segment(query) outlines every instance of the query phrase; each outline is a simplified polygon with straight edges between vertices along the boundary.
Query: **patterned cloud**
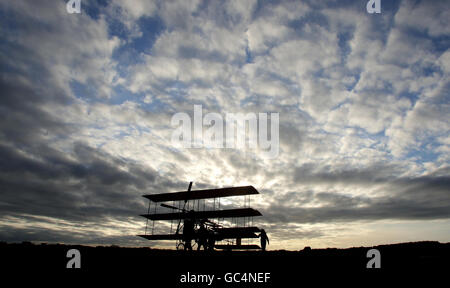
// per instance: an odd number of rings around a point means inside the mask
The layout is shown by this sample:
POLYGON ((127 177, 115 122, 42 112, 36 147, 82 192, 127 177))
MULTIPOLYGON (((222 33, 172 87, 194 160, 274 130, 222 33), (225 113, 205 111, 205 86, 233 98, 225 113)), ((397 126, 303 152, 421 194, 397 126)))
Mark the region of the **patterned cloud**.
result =
POLYGON ((67 14, 65 1, 0 1, 0 92, 0 240, 135 245, 150 245, 132 235, 143 233, 145 221, 138 216, 147 210, 142 194, 183 190, 191 180, 196 188, 253 185, 262 193, 251 203, 265 215, 256 224, 267 228, 273 248, 299 249, 305 246, 347 246, 417 240, 449 241, 450 181, 450 94, 450 29, 448 23, 450 9, 444 1, 382 1, 382 14, 367 14, 365 1, 81 1, 82 14, 67 14), (173 146, 171 118, 177 112, 193 113, 194 105, 202 105, 205 113, 279 113, 279 155, 270 160, 257 150, 221 149, 180 149, 173 146))

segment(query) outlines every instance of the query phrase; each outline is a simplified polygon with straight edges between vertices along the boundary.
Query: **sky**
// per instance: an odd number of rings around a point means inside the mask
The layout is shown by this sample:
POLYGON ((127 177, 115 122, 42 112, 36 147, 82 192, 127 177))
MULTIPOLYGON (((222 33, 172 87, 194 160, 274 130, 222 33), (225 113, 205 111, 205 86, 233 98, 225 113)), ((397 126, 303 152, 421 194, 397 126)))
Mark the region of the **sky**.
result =
MULTIPOLYGON (((197 189, 252 185, 260 192, 250 203, 264 215, 254 219, 256 225, 266 230, 270 240, 269 249, 290 249, 364 246, 426 240, 450 242, 450 24, 450 5, 445 1, 381 1, 381 13, 366 13, 366 0, 344 1, 181 1, 81 0, 81 13, 68 14, 65 1, 0 1, 0 241, 15 242, 30 241, 106 245, 172 247, 173 243, 151 242, 135 236, 144 232, 146 220, 138 215, 147 212, 147 200, 140 195, 186 190, 189 182, 197 189), (177 112, 193 115, 194 105, 202 105, 203 115, 207 113, 279 113, 279 147, 277 157, 268 157, 259 149, 179 148, 171 140, 175 128, 171 120, 177 112)), ((227 203, 237 206, 238 200, 227 203)))

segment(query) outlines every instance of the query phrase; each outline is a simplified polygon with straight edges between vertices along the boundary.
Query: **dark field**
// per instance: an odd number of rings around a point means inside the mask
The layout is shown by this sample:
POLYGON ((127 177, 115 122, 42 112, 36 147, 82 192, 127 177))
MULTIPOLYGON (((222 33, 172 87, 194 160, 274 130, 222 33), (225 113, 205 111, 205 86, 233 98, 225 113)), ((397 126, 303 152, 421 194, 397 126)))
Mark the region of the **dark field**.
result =
POLYGON ((327 281, 329 276, 339 274, 345 278, 360 274, 372 277, 387 274, 393 275, 399 273, 410 280, 420 276, 425 272, 431 272, 444 276, 450 266, 448 262, 450 255, 450 243, 428 242, 414 242, 410 243, 341 249, 316 249, 297 251, 239 251, 189 252, 143 248, 129 248, 110 246, 100 246, 96 247, 72 245, 23 243, 19 244, 0 244, 0 251, 2 258, 2 271, 40 271, 50 273, 71 273, 90 274, 115 272, 111 275, 127 275, 131 273, 137 275, 145 275, 145 279, 152 279, 159 282, 164 281, 168 287, 192 287, 193 283, 187 284, 180 282, 183 275, 212 275, 216 277, 212 286, 205 283, 195 283, 194 287, 246 287, 254 285, 258 287, 278 287, 278 283, 289 283, 314 277, 315 281, 327 281), (269 279, 263 283, 236 283, 225 283, 225 273, 239 273, 236 279, 241 281, 243 273, 269 273, 269 279), (366 265, 370 258, 366 257, 367 251, 373 248, 379 249, 381 256, 381 269, 367 269, 366 265), (81 255, 80 269, 67 269, 66 265, 70 258, 66 257, 67 250, 78 249, 81 255), (316 276, 323 275, 322 279, 316 276))

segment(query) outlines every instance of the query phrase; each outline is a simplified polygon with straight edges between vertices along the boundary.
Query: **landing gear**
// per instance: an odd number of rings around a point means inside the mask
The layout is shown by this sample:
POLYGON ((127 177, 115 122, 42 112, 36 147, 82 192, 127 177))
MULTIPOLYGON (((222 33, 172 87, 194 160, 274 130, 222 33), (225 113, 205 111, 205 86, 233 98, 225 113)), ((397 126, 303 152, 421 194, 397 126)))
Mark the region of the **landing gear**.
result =
POLYGON ((179 251, 188 250, 196 250, 197 248, 198 243, 195 241, 191 241, 191 249, 188 249, 186 244, 185 241, 179 240, 178 239, 176 246, 176 250, 181 250, 179 251))

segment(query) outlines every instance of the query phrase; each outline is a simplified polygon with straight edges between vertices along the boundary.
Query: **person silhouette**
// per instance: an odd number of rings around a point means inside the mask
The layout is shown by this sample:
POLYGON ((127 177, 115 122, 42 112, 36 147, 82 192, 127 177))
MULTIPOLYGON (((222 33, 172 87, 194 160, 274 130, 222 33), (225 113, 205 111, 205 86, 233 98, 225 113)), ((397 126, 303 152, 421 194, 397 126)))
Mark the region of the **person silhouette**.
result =
POLYGON ((268 245, 269 243, 269 239, 264 229, 261 229, 260 235, 258 236, 262 239, 260 239, 261 247, 262 251, 265 251, 266 249, 266 241, 268 245))
POLYGON ((207 250, 207 243, 208 235, 208 231, 205 226, 204 222, 202 219, 200 226, 197 233, 198 233, 198 244, 197 251, 199 251, 203 245, 204 250, 207 250))
POLYGON ((184 250, 192 250, 192 247, 191 242, 194 237, 194 230, 195 224, 194 211, 192 210, 188 213, 188 217, 184 220, 183 233, 184 246, 184 250))
POLYGON ((214 251, 215 243, 216 240, 214 231, 208 231, 208 236, 207 240, 208 250, 213 251, 214 251))

